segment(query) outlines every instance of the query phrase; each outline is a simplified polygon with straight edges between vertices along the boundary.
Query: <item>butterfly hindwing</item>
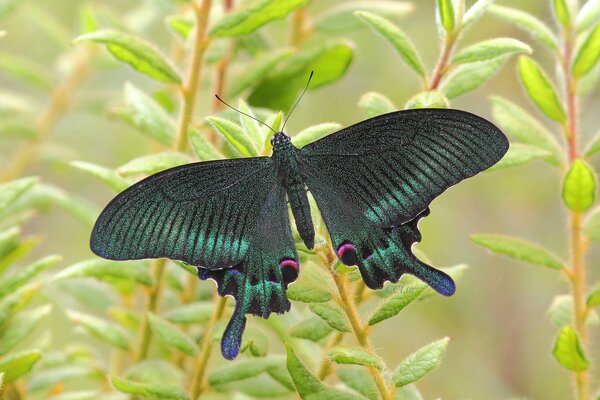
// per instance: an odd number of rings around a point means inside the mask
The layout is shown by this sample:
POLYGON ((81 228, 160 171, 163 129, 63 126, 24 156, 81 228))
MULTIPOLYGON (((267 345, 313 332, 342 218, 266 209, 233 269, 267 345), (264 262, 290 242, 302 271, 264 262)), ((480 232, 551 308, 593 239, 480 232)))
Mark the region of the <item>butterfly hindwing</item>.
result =
POLYGON ((210 269, 226 268, 239 262, 247 252, 252 233, 268 194, 277 182, 274 163, 270 157, 223 160, 189 164, 167 170, 151 176, 133 185, 121 193, 103 210, 94 227, 90 242, 93 252, 105 258, 119 260, 167 257, 210 269))
POLYGON ((201 279, 214 279, 218 286, 218 291, 221 296, 232 295, 236 301, 235 309, 223 335, 221 346, 223 355, 232 360, 239 352, 242 335, 246 322, 245 314, 252 314, 266 318, 273 312, 284 313, 290 309, 290 303, 285 294, 288 284, 296 280, 299 270, 298 257, 291 232, 284 187, 276 184, 269 192, 261 211, 247 251, 242 261, 230 269, 213 271, 200 268, 198 274, 201 279))
POLYGON ((386 280, 396 282, 403 273, 410 273, 425 281, 441 294, 450 295, 456 290, 450 277, 418 260, 411 252, 412 244, 421 240, 416 222, 428 213, 427 208, 431 201, 449 187, 495 164, 504 154, 509 146, 506 138, 493 124, 472 114, 456 110, 434 109, 422 109, 396 112, 366 120, 301 148, 302 168, 306 183, 314 197, 325 221, 338 257, 347 265, 358 265, 366 284, 373 289, 380 288, 386 280))

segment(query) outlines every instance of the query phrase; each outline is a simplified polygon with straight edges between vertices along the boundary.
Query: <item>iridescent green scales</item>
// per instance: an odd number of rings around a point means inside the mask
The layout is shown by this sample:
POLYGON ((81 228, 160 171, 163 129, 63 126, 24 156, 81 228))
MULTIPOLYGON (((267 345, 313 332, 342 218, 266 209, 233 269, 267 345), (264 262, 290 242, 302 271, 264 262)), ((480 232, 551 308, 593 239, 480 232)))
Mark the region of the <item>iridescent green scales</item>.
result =
POLYGON ((334 249, 343 263, 358 266, 366 284, 373 289, 381 288, 385 281, 396 282, 403 273, 412 273, 443 295, 451 295, 456 289, 450 277, 417 259, 411 251, 412 245, 422 239, 417 227, 418 220, 428 214, 428 204, 449 187, 495 164, 509 148, 506 138, 493 124, 472 114, 456 110, 422 109, 395 112, 366 120, 298 149, 282 131, 272 138, 273 156, 195 163, 167 170, 144 179, 118 195, 102 212, 92 232, 91 248, 98 255, 115 260, 167 257, 197 266, 199 279, 215 279, 220 296, 232 295, 236 301, 235 309, 222 338, 222 354, 230 360, 238 355, 247 313, 267 318, 271 312, 284 313, 291 307, 284 290, 298 277, 299 263, 290 228, 286 199, 290 205, 298 232, 308 248, 314 245, 314 230, 306 190, 311 191, 327 226, 334 249))

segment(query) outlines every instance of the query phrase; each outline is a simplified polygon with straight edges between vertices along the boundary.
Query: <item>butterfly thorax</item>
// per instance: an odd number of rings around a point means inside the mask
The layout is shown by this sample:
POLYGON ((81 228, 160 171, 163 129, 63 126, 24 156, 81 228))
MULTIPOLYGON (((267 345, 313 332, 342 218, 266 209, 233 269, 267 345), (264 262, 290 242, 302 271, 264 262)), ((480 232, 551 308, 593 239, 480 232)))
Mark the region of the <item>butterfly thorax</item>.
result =
POLYGON ((300 166, 300 158, 299 149, 295 147, 288 136, 282 132, 277 132, 271 140, 273 151, 272 157, 277 167, 279 180, 284 187, 291 207, 297 229, 303 241, 308 248, 312 248, 314 244, 314 227, 312 221, 306 187, 300 166))

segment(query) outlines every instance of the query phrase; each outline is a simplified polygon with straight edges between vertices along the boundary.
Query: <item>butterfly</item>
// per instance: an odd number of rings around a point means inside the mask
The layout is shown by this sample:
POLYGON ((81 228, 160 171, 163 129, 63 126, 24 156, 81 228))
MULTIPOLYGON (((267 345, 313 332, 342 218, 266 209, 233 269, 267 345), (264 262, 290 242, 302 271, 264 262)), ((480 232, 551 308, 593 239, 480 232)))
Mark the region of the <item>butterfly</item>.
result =
POLYGON ((221 348, 224 358, 233 359, 239 352, 247 314, 268 318, 271 312, 282 313, 289 311, 290 303, 286 296, 286 287, 297 279, 300 265, 292 234, 288 209, 289 203, 299 236, 309 249, 314 248, 315 234, 307 190, 312 194, 328 230, 333 248, 342 264, 358 267, 365 284, 372 289, 380 289, 386 281, 395 282, 405 273, 416 276, 442 295, 449 296, 455 292, 455 284, 449 276, 416 258, 410 248, 422 239, 416 223, 429 213, 429 204, 447 188, 494 165, 508 151, 508 141, 502 132, 489 121, 470 113, 453 109, 414 109, 394 112, 367 119, 297 149, 283 131, 276 132, 271 140, 272 156, 219 160, 193 163, 173 168, 151 175, 118 194, 103 210, 94 226, 90 241, 92 251, 102 257, 114 260, 169 258, 197 266, 199 279, 215 279, 220 296, 232 295, 235 300, 235 308, 222 337, 221 348))

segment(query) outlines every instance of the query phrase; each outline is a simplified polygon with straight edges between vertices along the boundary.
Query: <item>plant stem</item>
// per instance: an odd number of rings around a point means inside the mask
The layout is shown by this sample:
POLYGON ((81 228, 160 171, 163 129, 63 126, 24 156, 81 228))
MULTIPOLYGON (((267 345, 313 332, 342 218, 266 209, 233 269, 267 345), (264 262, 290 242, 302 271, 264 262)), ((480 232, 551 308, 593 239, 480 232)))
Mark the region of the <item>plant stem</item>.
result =
POLYGON ((306 10, 304 7, 294 12, 292 22, 289 41, 290 45, 294 47, 298 47, 302 43, 306 37, 307 33, 306 22, 306 10))
POLYGON ((201 345, 200 356, 196 358, 194 365, 191 383, 190 384, 190 394, 192 400, 196 400, 204 390, 205 386, 203 382, 206 371, 206 367, 212 350, 212 337, 214 328, 217 322, 222 318, 225 308, 227 299, 225 297, 221 297, 215 292, 214 299, 217 303, 217 305, 206 328, 202 338, 201 345))
POLYGON ((446 34, 444 40, 440 55, 433 71, 431 77, 427 86, 427 90, 437 90, 442 78, 447 70, 448 63, 454 47, 458 35, 458 31, 454 31, 456 32, 446 34))
MULTIPOLYGON (((360 346, 373 354, 374 352, 368 338, 368 327, 363 325, 357 309, 357 305, 354 301, 354 297, 348 293, 347 284, 347 279, 345 274, 339 275, 330 269, 340 296, 343 308, 349 320, 354 334, 360 346)), ((374 380, 382 399, 385 400, 394 400, 393 388, 388 387, 382 374, 378 369, 369 366, 368 370, 374 380)))
POLYGON ((41 148, 48 139, 51 133, 53 128, 62 115, 66 112, 70 105, 70 100, 73 94, 79 87, 88 73, 89 67, 91 49, 83 47, 75 50, 73 54, 72 68, 69 74, 53 89, 48 103, 46 107, 41 113, 34 123, 37 135, 35 139, 23 143, 15 153, 12 159, 0 175, 0 182, 9 181, 18 177, 29 167, 38 160, 41 148))
MULTIPOLYGON (((573 317, 575 328, 578 333, 584 353, 587 347, 587 329, 586 325, 587 311, 585 298, 586 294, 585 259, 586 248, 582 231, 582 214, 578 211, 569 211, 570 224, 569 239, 571 264, 569 273, 573 300, 573 317)), ((572 27, 564 30, 563 66, 567 101, 567 120, 563 127, 568 141, 568 158, 571 163, 579 157, 577 122, 578 115, 577 80, 573 78, 571 69, 575 37, 572 27)), ((576 371, 574 375, 576 391, 576 399, 581 400, 589 400, 589 376, 587 371, 576 371)))

